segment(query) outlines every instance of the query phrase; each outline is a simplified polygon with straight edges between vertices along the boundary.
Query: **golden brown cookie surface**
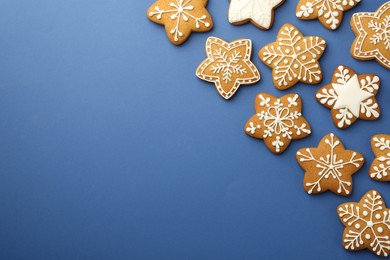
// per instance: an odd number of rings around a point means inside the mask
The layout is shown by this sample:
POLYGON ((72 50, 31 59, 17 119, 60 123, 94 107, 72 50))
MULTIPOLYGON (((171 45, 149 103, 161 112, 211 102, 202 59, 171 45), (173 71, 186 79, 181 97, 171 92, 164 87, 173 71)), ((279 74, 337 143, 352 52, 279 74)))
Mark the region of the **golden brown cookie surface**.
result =
POLYGON ((369 172, 370 177, 375 180, 380 181, 390 181, 390 135, 383 134, 379 134, 371 137, 371 146, 374 153, 376 157, 371 166, 369 172))
POLYGON ((252 48, 252 42, 248 39, 239 39, 232 42, 228 43, 223 40, 216 37, 209 37, 206 43, 206 49, 207 59, 202 62, 197 69, 196 74, 200 79, 214 83, 219 93, 223 98, 227 99, 231 98, 242 84, 252 84, 258 82, 260 79, 260 75, 258 70, 251 60, 252 48))
POLYGON ((213 25, 213 22, 209 13, 206 9, 207 0, 158 0, 147 10, 147 17, 152 21, 159 24, 164 25, 168 37, 173 44, 179 45, 185 42, 192 32, 206 32, 212 29, 213 25))
POLYGON ((375 12, 370 13, 368 12, 355 13, 351 19, 351 26, 356 38, 353 43, 351 49, 351 55, 358 60, 368 60, 375 59, 383 66, 388 69, 390 69, 390 1, 385 3, 375 12))
POLYGON ((352 190, 352 175, 360 169, 364 163, 364 158, 360 153, 350 150, 346 150, 339 138, 332 133, 325 136, 316 148, 303 148, 299 150, 296 155, 297 160, 301 167, 305 170, 304 183, 304 189, 310 194, 315 194, 322 193, 329 190, 338 195, 347 196, 351 194, 352 190))
POLYGON ((386 208, 385 202, 379 192, 371 190, 365 194, 358 203, 350 202, 339 205, 337 212, 340 220, 345 227, 342 239, 342 243, 345 249, 351 251, 357 251, 365 249, 368 249, 378 256, 387 257, 390 251, 390 209, 386 208))
POLYGON ((262 48, 259 53, 260 59, 268 66, 273 69, 272 71, 273 81, 276 88, 283 90, 290 88, 299 82, 302 82, 308 84, 318 84, 322 79, 322 71, 318 60, 322 55, 326 47, 325 39, 315 36, 303 36, 301 32, 294 26, 290 24, 284 24, 279 31, 276 42, 271 43, 262 48))
POLYGON ((292 140, 304 138, 311 134, 311 129, 309 124, 302 115, 302 102, 300 96, 297 94, 289 94, 278 98, 266 93, 259 93, 255 99, 255 108, 256 114, 251 117, 247 122, 244 128, 246 134, 254 138, 263 139, 267 147, 274 153, 279 154, 285 151, 292 140))
POLYGON ((358 118, 366 120, 375 120, 379 118, 380 114, 380 108, 375 97, 380 87, 380 81, 379 77, 373 74, 368 74, 358 75, 351 69, 346 66, 341 65, 335 69, 332 80, 332 83, 321 88, 317 91, 316 96, 317 101, 331 110, 333 121, 340 128, 346 128, 353 124, 358 118))

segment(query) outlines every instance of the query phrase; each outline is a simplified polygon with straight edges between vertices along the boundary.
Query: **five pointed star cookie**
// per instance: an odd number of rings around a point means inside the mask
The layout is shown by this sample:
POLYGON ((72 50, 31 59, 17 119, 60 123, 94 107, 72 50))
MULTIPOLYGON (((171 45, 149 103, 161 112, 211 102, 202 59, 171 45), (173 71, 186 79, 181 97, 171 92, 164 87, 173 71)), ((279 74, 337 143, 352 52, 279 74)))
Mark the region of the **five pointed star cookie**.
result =
POLYGON ((320 142, 317 148, 305 148, 298 150, 296 157, 299 164, 305 170, 304 185, 304 189, 310 194, 317 194, 329 190, 339 195, 345 196, 350 195, 352 188, 352 175, 362 167, 364 163, 364 158, 360 153, 345 149, 338 137, 333 134, 327 134, 320 142))
POLYGON ((275 86, 280 90, 284 90, 290 88, 300 81, 309 84, 318 84, 322 79, 322 72, 318 60, 322 55, 326 47, 325 39, 315 36, 308 36, 304 37, 300 31, 295 26, 288 24, 284 24, 280 30, 277 37, 277 41, 269 44, 262 48, 259 53, 259 57, 265 64, 273 69, 272 73, 275 86))
POLYGON ((332 83, 318 90, 316 96, 317 101, 326 107, 331 109, 331 111, 334 123, 340 128, 347 128, 359 118, 366 120, 376 120, 380 115, 380 108, 376 100, 375 95, 377 94, 380 84, 380 80, 378 76, 371 74, 358 75, 351 69, 345 66, 341 65, 334 71, 332 83))
POLYGON ((243 24, 249 21, 260 29, 267 30, 271 28, 273 23, 274 10, 282 4, 286 0, 231 0, 228 17, 230 23, 238 25, 243 24))
POLYGON ((345 227, 342 240, 342 243, 345 249, 351 251, 357 251, 365 249, 368 249, 378 256, 387 257, 390 251, 390 209, 386 207, 385 202, 380 193, 374 190, 370 190, 364 195, 358 203, 350 202, 339 205, 337 212, 340 220, 345 227))
POLYGON ((297 94, 289 94, 282 97, 278 98, 266 93, 260 93, 256 96, 254 104, 256 113, 247 122, 244 128, 245 133, 254 138, 263 139, 267 147, 273 152, 277 154, 284 152, 292 140, 304 138, 311 134, 311 129, 309 124, 302 115, 302 102, 300 96, 297 94))
POLYGON ((221 39, 214 37, 209 37, 206 42, 206 49, 207 59, 202 62, 197 69, 196 74, 199 78, 206 81, 215 83, 215 85, 219 93, 223 98, 228 99, 232 97, 237 91, 241 84, 252 84, 257 82, 260 80, 260 76, 259 72, 255 66, 251 61, 252 44, 249 39, 239 39, 232 42, 228 43, 221 39))
POLYGON ((380 181, 390 181, 390 135, 381 134, 371 137, 371 146, 376 158, 373 162, 370 168, 369 173, 370 177, 375 180, 380 181))
POLYGON ((337 29, 341 23, 344 11, 347 11, 356 6, 361 0, 300 0, 297 6, 296 11, 296 15, 299 19, 304 20, 310 20, 318 18, 321 23, 327 28, 333 30, 337 29))
POLYGON ((212 29, 213 23, 210 15, 206 9, 207 0, 158 0, 147 10, 147 17, 152 21, 159 24, 164 25, 168 37, 173 44, 179 45, 185 42, 190 35, 192 31, 197 32, 206 32, 212 29))
POLYGON ((351 26, 356 38, 353 43, 351 49, 351 53, 353 57, 359 60, 368 60, 375 59, 383 66, 388 69, 390 69, 390 2, 385 2, 375 13, 355 13, 351 19, 351 26))

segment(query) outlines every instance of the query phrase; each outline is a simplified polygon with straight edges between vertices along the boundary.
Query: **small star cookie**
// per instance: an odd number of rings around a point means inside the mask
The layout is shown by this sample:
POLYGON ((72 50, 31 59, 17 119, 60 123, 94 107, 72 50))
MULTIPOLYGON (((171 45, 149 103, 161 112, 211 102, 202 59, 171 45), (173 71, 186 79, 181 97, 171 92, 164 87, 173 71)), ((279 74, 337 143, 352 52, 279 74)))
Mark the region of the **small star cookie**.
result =
POLYGON ((315 194, 322 193, 329 190, 338 195, 346 196, 351 194, 352 190, 352 175, 362 167, 364 163, 364 158, 360 153, 350 150, 346 150, 338 137, 332 133, 325 136, 320 142, 317 148, 303 148, 299 150, 296 155, 297 160, 301 167, 305 170, 304 183, 304 189, 309 194, 315 194))
POLYGON ((232 42, 228 43, 221 39, 214 37, 209 37, 206 42, 206 50, 207 58, 201 63, 197 69, 196 74, 200 79, 214 83, 220 95, 225 99, 230 99, 237 91, 241 84, 252 84, 258 82, 260 79, 260 75, 258 70, 250 59, 252 51, 252 44, 250 39, 239 39, 232 42))
POLYGON ((362 60, 370 60, 375 59, 383 66, 388 69, 390 69, 390 1, 383 4, 376 12, 370 13, 355 13, 351 19, 351 26, 356 38, 353 43, 351 49, 351 54, 355 59, 362 60))
POLYGON ((296 15, 299 19, 304 20, 309 20, 318 19, 327 29, 334 30, 339 27, 343 17, 343 12, 347 11, 356 6, 361 0, 300 0, 297 6, 296 11, 296 15))
POLYGON ((390 135, 381 134, 371 137, 371 146, 376 158, 373 162, 370 168, 369 173, 370 177, 375 180, 380 181, 390 181, 390 135))
POLYGON ((285 0, 231 0, 230 4, 228 17, 230 23, 237 25, 245 24, 249 21, 254 25, 260 29, 267 30, 271 28, 273 23, 274 15, 274 9, 275 9, 284 3, 285 0))
POLYGON ((300 31, 294 26, 289 24, 285 24, 280 29, 277 37, 277 41, 269 44, 262 48, 259 53, 260 59, 268 66, 273 69, 272 74, 275 87, 281 90, 287 89, 293 86, 299 82, 310 84, 318 84, 322 79, 322 73, 320 65, 318 61, 322 55, 326 47, 326 42, 322 38, 315 36, 308 36, 304 37, 300 31))
POLYGON ((385 202, 380 193, 374 190, 370 190, 364 195, 358 203, 353 202, 349 202, 339 205, 337 212, 340 220, 345 227, 342 239, 343 246, 346 250, 353 251, 368 249, 378 256, 387 257, 390 251, 390 209, 386 207, 385 202))
POLYGON ((302 115, 302 102, 300 96, 297 94, 289 94, 278 98, 266 93, 260 93, 256 96, 254 104, 256 113, 247 122, 244 128, 246 134, 254 138, 263 139, 267 147, 275 154, 282 154, 289 145, 292 140, 304 138, 311 134, 311 129, 309 124, 302 115))
POLYGON ((332 80, 332 84, 327 85, 316 92, 316 100, 326 107, 331 109, 332 117, 335 124, 340 128, 347 128, 359 118, 366 120, 376 120, 380 115, 380 108, 375 97, 379 89, 380 83, 379 77, 373 74, 368 74, 358 75, 351 69, 346 66, 340 65, 334 72, 332 80))
POLYGON ((207 4, 208 0, 158 0, 147 10, 147 17, 152 21, 158 24, 164 25, 168 37, 173 44, 179 45, 185 42, 192 32, 206 32, 211 30, 213 26, 213 22, 209 13, 205 8, 207 4))

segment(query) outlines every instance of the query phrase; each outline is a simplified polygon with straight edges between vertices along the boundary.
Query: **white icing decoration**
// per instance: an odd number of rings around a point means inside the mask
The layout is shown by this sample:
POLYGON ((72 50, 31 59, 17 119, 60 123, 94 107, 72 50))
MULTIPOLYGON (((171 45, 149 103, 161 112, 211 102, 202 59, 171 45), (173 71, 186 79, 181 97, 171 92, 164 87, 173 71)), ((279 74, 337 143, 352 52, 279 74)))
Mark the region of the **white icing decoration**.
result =
POLYGON ((222 72, 223 72, 223 79, 227 84, 227 82, 231 82, 232 75, 234 74, 243 75, 247 72, 245 67, 244 69, 240 62, 241 58, 242 60, 242 56, 240 52, 236 50, 229 57, 227 54, 222 48, 220 48, 215 51, 213 55, 217 64, 212 66, 211 70, 214 74, 218 74, 222 72))
POLYGON ((256 23, 260 27, 265 29, 269 29, 272 21, 273 9, 281 4, 285 0, 232 0, 230 4, 229 11, 229 15, 228 15, 230 23, 237 23, 245 21, 249 19, 256 23))
POLYGON ((382 179, 383 177, 387 177, 390 173, 390 139, 386 139, 383 137, 379 138, 374 136, 373 140, 375 144, 375 147, 380 149, 380 151, 386 151, 388 152, 384 155, 377 158, 376 159, 379 163, 379 164, 372 167, 373 171, 370 172, 370 177, 373 178, 382 179))
POLYGON ((340 171, 346 166, 354 166, 359 169, 360 165, 359 162, 363 162, 364 158, 360 157, 354 152, 349 160, 345 161, 337 158, 338 156, 335 152, 335 148, 342 143, 338 140, 334 141, 334 134, 330 134, 330 139, 325 139, 325 143, 330 147, 329 152, 325 157, 316 158, 313 154, 311 149, 307 148, 304 153, 298 151, 297 154, 300 162, 315 162, 318 170, 318 180, 312 183, 306 183, 305 185, 310 188, 308 192, 310 194, 312 194, 314 189, 318 192, 322 191, 321 182, 324 179, 332 179, 337 180, 339 186, 338 187, 337 193, 341 194, 343 192, 350 194, 348 187, 351 187, 352 183, 347 181, 343 181, 340 177, 344 174, 340 171))
POLYGON ((249 125, 250 126, 246 128, 246 131, 252 134, 255 134, 256 130, 261 128, 262 127, 258 124, 256 125, 255 126, 253 122, 250 122, 249 125))
POLYGON ((384 45, 386 50, 390 50, 390 15, 387 15, 381 23, 379 23, 373 20, 370 21, 368 25, 368 29, 369 28, 376 33, 371 37, 370 38, 370 42, 375 45, 383 42, 384 45))

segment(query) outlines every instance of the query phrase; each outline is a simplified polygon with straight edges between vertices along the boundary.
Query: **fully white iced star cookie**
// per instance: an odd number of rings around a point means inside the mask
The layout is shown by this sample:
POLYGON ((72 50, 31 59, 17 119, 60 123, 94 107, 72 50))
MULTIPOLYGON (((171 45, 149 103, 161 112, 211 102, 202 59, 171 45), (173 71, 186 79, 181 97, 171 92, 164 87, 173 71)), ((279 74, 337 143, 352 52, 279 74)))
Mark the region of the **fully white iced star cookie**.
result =
POLYGON ((281 5, 286 0, 231 0, 228 17, 230 23, 237 25, 243 24, 249 21, 260 29, 267 30, 272 27, 274 14, 274 9, 281 5))

